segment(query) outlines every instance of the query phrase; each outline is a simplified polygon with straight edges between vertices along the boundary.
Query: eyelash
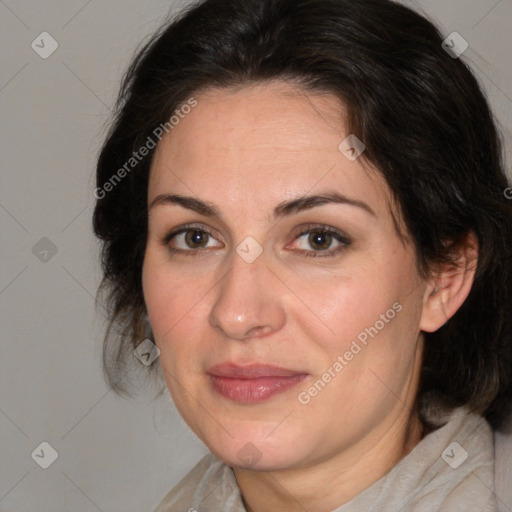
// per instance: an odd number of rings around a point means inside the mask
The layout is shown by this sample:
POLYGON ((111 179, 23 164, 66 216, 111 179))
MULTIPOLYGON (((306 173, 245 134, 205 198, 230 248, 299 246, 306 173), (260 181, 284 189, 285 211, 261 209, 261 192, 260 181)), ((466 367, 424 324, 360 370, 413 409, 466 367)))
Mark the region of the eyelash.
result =
MULTIPOLYGON (((294 252, 300 252, 304 257, 319 258, 323 258, 335 256, 352 244, 351 240, 344 234, 326 225, 314 224, 309 224, 305 229, 295 236, 294 241, 305 235, 313 233, 320 233, 324 235, 332 236, 334 240, 338 241, 341 245, 334 249, 311 251, 301 250, 294 250, 294 252)), ((162 240, 163 245, 168 247, 168 250, 173 254, 182 254, 186 256, 197 257, 209 249, 190 249, 186 250, 169 247, 169 243, 178 235, 194 231, 205 233, 210 237, 214 238, 213 233, 201 225, 189 224, 191 225, 185 225, 176 230, 169 232, 162 240)))

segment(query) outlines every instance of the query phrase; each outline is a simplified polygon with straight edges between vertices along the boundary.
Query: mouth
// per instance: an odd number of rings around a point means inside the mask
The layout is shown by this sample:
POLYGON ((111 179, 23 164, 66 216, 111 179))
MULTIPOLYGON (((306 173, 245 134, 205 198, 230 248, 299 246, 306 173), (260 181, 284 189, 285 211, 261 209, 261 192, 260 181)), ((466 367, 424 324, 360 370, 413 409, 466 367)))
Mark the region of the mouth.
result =
POLYGON ((207 370, 208 375, 213 389, 222 396, 233 401, 243 403, 256 403, 265 401, 276 395, 283 393, 296 385, 307 377, 307 373, 292 370, 271 365, 253 364, 245 366, 239 366, 231 363, 227 363, 214 366, 207 370))

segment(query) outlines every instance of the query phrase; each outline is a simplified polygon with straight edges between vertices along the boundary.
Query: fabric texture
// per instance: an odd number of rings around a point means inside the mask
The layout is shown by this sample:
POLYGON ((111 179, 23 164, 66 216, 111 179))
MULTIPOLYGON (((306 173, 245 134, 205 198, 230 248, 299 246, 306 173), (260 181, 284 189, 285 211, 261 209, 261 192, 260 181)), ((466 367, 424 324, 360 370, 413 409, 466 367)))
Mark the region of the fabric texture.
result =
MULTIPOLYGON (((486 420, 477 415, 469 413, 462 407, 447 415, 428 419, 440 427, 423 438, 416 447, 383 477, 349 502, 331 512, 464 512, 470 511, 487 512, 498 512, 494 491, 494 454, 493 433, 486 420)), ((153 512, 246 512, 233 470, 210 453, 202 459, 164 498, 153 512)))

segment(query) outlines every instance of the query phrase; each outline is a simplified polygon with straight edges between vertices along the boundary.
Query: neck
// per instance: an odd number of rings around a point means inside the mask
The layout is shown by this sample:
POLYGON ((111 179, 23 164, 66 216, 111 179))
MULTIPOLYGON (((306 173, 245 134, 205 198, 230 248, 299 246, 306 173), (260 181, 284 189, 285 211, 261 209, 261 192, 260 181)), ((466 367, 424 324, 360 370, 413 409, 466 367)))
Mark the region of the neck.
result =
POLYGON ((370 434, 367 439, 363 439, 356 445, 327 459, 293 469, 277 471, 255 471, 240 469, 233 469, 248 512, 273 512, 277 510, 286 510, 290 512, 309 510, 317 512, 329 512, 348 502, 388 473, 395 465, 415 447, 422 437, 422 427, 418 416, 416 411, 404 420, 397 419, 370 434))

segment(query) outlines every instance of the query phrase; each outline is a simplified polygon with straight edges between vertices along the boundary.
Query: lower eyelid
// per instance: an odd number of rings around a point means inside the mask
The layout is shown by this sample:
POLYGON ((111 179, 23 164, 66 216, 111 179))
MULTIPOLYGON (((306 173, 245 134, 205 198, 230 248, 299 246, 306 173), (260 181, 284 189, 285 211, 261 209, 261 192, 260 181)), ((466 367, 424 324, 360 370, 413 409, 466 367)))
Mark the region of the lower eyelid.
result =
POLYGON ((302 257, 313 257, 321 258, 334 257, 348 249, 349 244, 344 243, 340 243, 340 245, 332 249, 320 250, 315 250, 294 249, 290 252, 298 254, 302 257))
POLYGON ((335 248, 322 251, 306 250, 297 250, 294 252, 301 252, 303 257, 318 258, 324 258, 333 257, 338 255, 347 250, 350 244, 341 242, 339 246, 335 248))

